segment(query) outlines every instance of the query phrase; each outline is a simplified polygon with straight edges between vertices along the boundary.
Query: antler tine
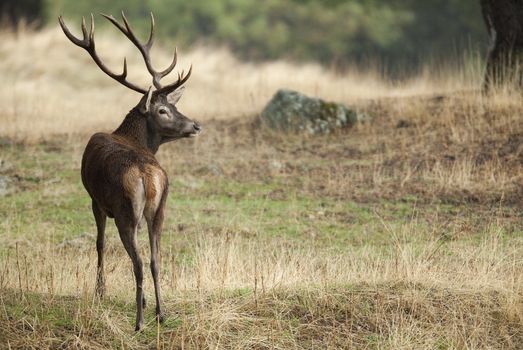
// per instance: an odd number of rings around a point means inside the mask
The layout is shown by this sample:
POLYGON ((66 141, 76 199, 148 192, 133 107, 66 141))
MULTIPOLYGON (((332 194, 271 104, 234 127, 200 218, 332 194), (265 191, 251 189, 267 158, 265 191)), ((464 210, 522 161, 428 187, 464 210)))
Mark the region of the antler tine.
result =
POLYGON ((76 45, 84 49, 89 53, 93 60, 101 70, 115 80, 119 82, 123 85, 131 89, 140 93, 144 94, 148 91, 126 80, 127 74, 127 65, 125 57, 123 71, 121 74, 116 74, 107 68, 98 56, 95 49, 94 32, 94 18, 91 13, 91 25, 89 34, 87 31, 84 17, 82 17, 82 24, 81 26, 83 35, 83 39, 81 40, 74 36, 66 26, 62 16, 59 16, 59 22, 62 29, 67 38, 76 45))
POLYGON ((123 71, 121 75, 122 78, 126 78, 127 74, 127 64, 126 57, 124 57, 123 66, 123 71))
POLYGON ((122 16, 124 21, 125 27, 120 24, 112 15, 107 15, 103 13, 99 13, 108 20, 122 32, 140 51, 142 55, 147 54, 147 52, 142 50, 144 49, 144 48, 132 31, 128 23, 123 11, 122 12, 122 16))
POLYGON ((159 71, 159 76, 162 78, 169 74, 175 67, 177 63, 177 49, 175 48, 174 52, 173 59, 169 67, 168 67, 164 70, 160 72, 159 71))
POLYGON ((192 65, 191 65, 185 77, 182 70, 182 74, 178 73, 178 80, 173 83, 165 86, 160 89, 156 90, 160 93, 162 93, 176 90, 177 89, 183 85, 189 78, 192 72, 192 65))
POLYGON ((76 45, 80 47, 85 48, 84 45, 85 45, 84 41, 79 39, 72 34, 65 24, 62 16, 59 16, 59 23, 64 33, 68 39, 76 45))
MULTIPOLYGON (((84 40, 86 40, 88 37, 86 26, 85 18, 83 15, 82 18, 81 29, 82 31, 84 40)), ((88 43, 88 40, 87 41, 88 43)))
POLYGON ((140 42, 132 30, 128 21, 126 17, 125 16, 124 11, 121 12, 122 17, 126 30, 127 35, 130 40, 137 46, 139 47, 141 52, 142 47, 144 50, 144 52, 148 53, 148 48, 144 45, 140 43, 140 42))
POLYGON ((182 78, 180 82, 179 80, 179 85, 178 87, 184 84, 189 78, 192 72, 192 64, 191 64, 189 69, 186 75, 185 76, 184 78, 183 75, 183 70, 182 73, 182 78))
POLYGON ((150 34, 148 40, 146 44, 147 47, 150 48, 152 47, 154 41, 155 25, 155 21, 154 16, 152 12, 150 12, 151 21, 151 25, 150 34))
MULTIPOLYGON (((159 78, 160 79, 164 77, 170 73, 175 68, 177 61, 177 50, 175 46, 174 56, 173 59, 171 63, 167 68, 160 72, 154 72, 158 74, 159 78)), ((152 12, 150 12, 151 22, 151 26, 149 38, 145 46, 150 50, 154 42, 155 26, 155 21, 154 16, 152 12)))
POLYGON ((108 20, 120 30, 138 49, 142 55, 145 62, 147 68, 149 72, 153 78, 153 83, 156 88, 161 88, 161 85, 159 81, 161 77, 159 75, 153 68, 151 63, 149 51, 150 51, 150 46, 142 44, 138 39, 134 33, 123 11, 122 11, 121 15, 124 23, 123 27, 112 15, 100 14, 108 20))
POLYGON ((154 42, 155 24, 154 16, 151 12, 151 27, 149 37, 146 43, 144 44, 140 42, 134 33, 123 11, 121 13, 124 25, 120 24, 112 15, 100 14, 104 17, 119 29, 139 50, 143 58, 147 68, 153 79, 153 84, 156 89, 163 89, 160 80, 168 74, 175 68, 177 61, 177 54, 175 49, 173 60, 169 66, 164 71, 158 71, 153 68, 150 55, 150 50, 154 42))
POLYGON ((92 13, 90 15, 91 19, 90 30, 89 39, 93 44, 94 46, 94 32, 95 28, 94 23, 94 17, 92 13))

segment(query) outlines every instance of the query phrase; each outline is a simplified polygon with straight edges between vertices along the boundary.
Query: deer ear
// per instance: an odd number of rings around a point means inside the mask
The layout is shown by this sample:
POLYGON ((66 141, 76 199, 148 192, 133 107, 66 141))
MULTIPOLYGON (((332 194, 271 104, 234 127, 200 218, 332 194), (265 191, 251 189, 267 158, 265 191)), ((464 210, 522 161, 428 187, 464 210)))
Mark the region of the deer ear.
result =
POLYGON ((139 103, 139 108, 142 113, 146 113, 149 112, 150 108, 151 99, 152 95, 152 86, 150 86, 147 92, 142 98, 139 103))
POLYGON ((183 86, 175 90, 167 95, 167 101, 171 104, 175 105, 180 99, 182 96, 185 89, 185 86, 183 86))

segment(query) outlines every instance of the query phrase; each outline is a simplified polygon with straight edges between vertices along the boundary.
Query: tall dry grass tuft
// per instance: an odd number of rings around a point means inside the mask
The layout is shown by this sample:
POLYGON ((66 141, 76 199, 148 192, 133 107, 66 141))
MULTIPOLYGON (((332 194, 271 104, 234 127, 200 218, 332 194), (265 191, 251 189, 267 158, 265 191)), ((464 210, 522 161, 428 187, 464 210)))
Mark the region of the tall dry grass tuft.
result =
MULTIPOLYGON (((411 223, 391 228, 384 222, 390 235, 390 242, 382 249, 364 245, 343 249, 339 254, 307 247, 290 251, 288 243, 279 241, 264 241, 229 235, 209 237, 210 233, 202 233, 195 237, 190 237, 182 247, 190 260, 186 261, 177 261, 180 255, 179 247, 169 245, 162 253, 162 290, 166 291, 167 299, 173 293, 188 291, 198 291, 204 295, 244 288, 272 293, 275 289, 327 289, 332 286, 397 283, 428 285, 440 289, 451 288, 452 290, 506 292, 515 296, 523 293, 523 268, 521 264, 519 247, 507 247, 498 226, 493 221, 482 231, 483 240, 474 246, 463 247, 461 242, 445 242, 443 237, 435 237, 423 246, 411 237, 430 237, 432 229, 411 223)), ((91 295, 96 269, 96 254, 87 244, 78 251, 78 246, 41 245, 37 251, 29 249, 29 242, 15 242, 16 248, 3 262, 0 286, 23 293, 48 293, 52 295, 73 295, 79 297, 85 294, 91 295), (73 259, 75 264, 62 264, 73 259)), ((134 284, 129 274, 130 264, 118 238, 114 237, 109 241, 107 276, 110 285, 119 286, 108 293, 131 301, 134 294, 134 284)), ((141 243, 141 256, 148 256, 148 247, 145 238, 141 243)), ((144 287, 152 294, 152 285, 148 284, 144 287)))

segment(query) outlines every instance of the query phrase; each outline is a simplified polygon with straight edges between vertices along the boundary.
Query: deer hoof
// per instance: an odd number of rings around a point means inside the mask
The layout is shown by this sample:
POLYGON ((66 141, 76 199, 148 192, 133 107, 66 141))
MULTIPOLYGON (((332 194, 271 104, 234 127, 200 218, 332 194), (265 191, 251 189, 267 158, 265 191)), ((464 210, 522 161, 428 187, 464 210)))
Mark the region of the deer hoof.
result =
POLYGON ((165 317, 163 313, 159 313, 161 314, 157 314, 156 317, 160 324, 161 323, 163 324, 165 320, 165 317))

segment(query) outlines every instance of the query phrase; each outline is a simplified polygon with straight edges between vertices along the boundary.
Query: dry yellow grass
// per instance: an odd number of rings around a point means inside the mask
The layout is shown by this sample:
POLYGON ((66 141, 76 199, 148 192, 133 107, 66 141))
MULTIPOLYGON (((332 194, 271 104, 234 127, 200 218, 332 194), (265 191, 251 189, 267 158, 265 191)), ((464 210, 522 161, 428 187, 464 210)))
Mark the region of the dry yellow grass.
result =
MULTIPOLYGON (((37 33, 23 31, 17 34, 6 32, 1 33, 0 55, 2 62, 0 69, 4 82, 0 88, 0 102, 4 108, 2 115, 4 125, 1 134, 19 138, 36 138, 54 133, 71 133, 81 130, 91 130, 114 127, 137 100, 137 94, 121 86, 100 72, 86 52, 70 43, 57 26, 37 33)), ((341 74, 323 69, 315 64, 299 65, 283 62, 274 62, 263 64, 250 64, 237 61, 227 50, 199 47, 190 50, 180 50, 178 68, 186 69, 193 63, 194 69, 185 97, 179 107, 189 115, 201 120, 229 118, 257 114, 278 88, 290 88, 335 101, 350 102, 354 100, 383 97, 431 94, 460 89, 467 89, 478 84, 475 68, 467 74, 447 74, 445 69, 425 73, 402 84, 387 82, 374 71, 361 72, 354 70, 341 74)), ((150 79, 139 54, 134 46, 113 33, 96 32, 96 42, 100 56, 116 71, 121 70, 123 57, 127 57, 129 62, 129 79, 146 85, 150 83, 150 79)), ((159 68, 169 63, 170 50, 158 49, 153 51, 154 64, 159 68)), ((79 31, 79 23, 69 23, 70 27, 79 31)))
MULTIPOLYGON (((421 234, 418 227, 405 227, 393 233, 389 248, 380 253, 369 247, 354 248, 338 254, 312 250, 294 251, 279 243, 262 244, 256 239, 219 237, 209 238, 209 232, 190 238, 194 261, 175 263, 177 254, 163 252, 162 288, 170 318, 162 330, 162 348, 178 348, 181 344, 197 348, 306 348, 310 347, 330 348, 373 345, 370 337, 375 336, 376 346, 388 348, 461 348, 518 347, 523 315, 520 247, 505 248, 495 227, 486 229, 491 237, 474 247, 456 244, 440 253, 437 240, 419 250, 407 237, 421 234), (303 333, 298 339, 287 332, 303 333)), ((77 247, 58 249, 48 245, 26 255, 27 245, 18 243, 19 252, 4 261, 1 286, 17 293, 2 294, 1 302, 9 312, 18 311, 15 315, 4 315, 4 320, 10 320, 0 334, 14 348, 29 346, 32 338, 37 348, 54 347, 56 337, 72 348, 103 348, 121 341, 127 347, 141 347, 140 342, 131 332, 134 290, 129 264, 115 236, 109 246, 108 267, 109 301, 100 304, 92 298, 96 256, 92 250, 78 252, 77 247), (74 327, 62 334, 61 323, 67 324, 67 318, 74 318, 74 327), (20 311, 13 304, 26 308, 19 320, 20 311), (48 314, 39 307, 58 310, 48 314), (43 320, 55 318, 48 327, 43 320)), ((154 334, 155 326, 148 311, 148 330, 154 334)), ((152 284, 148 280, 144 289, 152 291, 152 284)), ((147 255, 146 243, 141 255, 147 255)))
MULTIPOLYGON (((226 50, 203 48, 180 50, 180 68, 194 64, 194 72, 179 109, 204 122, 205 131, 200 138, 163 146, 158 156, 170 177, 172 191, 162 245, 162 289, 168 315, 167 324, 157 328, 152 319, 152 283, 147 277, 145 287, 149 303, 145 333, 132 334, 134 284, 130 264, 112 225, 108 228, 107 277, 109 298, 101 303, 93 298, 96 257, 92 235, 78 236, 94 230, 87 198, 79 183, 79 160, 86 140, 92 131, 113 129, 139 98, 99 72, 86 53, 71 45, 56 28, 37 33, 0 34, 0 74, 5 78, 0 90, 2 139, 0 158, 14 165, 4 173, 20 180, 16 194, 0 198, 0 242, 0 348, 71 348, 84 349, 129 348, 331 349, 344 348, 407 349, 520 349, 523 342, 523 246, 521 217, 521 187, 523 124, 520 97, 504 90, 487 97, 473 91, 481 82, 481 70, 474 64, 452 69, 431 69, 401 84, 388 81, 371 71, 340 74, 314 66, 275 62, 259 65, 238 62, 226 50), (251 122, 273 93, 283 86, 332 100, 346 102, 373 117, 372 122, 332 135, 317 137, 280 135, 254 129, 251 122)), ((131 46, 104 32, 96 34, 101 54, 113 67, 120 67, 123 56, 128 56, 131 77, 147 83, 144 67, 131 46)), ((160 49, 155 52, 159 66, 168 62, 169 54, 160 49)), ((148 257, 148 244, 141 233, 142 256, 148 257)))

